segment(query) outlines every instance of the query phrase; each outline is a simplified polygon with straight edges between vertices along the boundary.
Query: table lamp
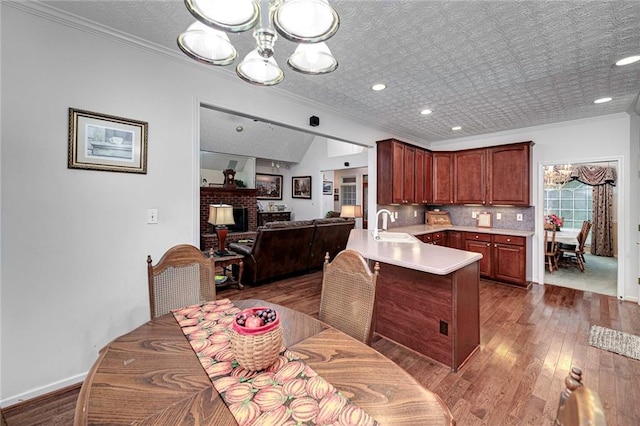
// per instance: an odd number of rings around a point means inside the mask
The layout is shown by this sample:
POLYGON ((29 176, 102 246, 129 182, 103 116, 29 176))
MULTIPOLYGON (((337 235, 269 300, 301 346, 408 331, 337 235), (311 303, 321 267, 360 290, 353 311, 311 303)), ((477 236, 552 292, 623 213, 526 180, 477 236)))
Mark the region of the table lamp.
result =
POLYGON ((226 225, 230 225, 235 224, 233 213, 233 208, 231 205, 219 204, 217 205, 210 205, 208 223, 213 224, 219 243, 219 250, 215 251, 214 255, 222 256, 232 254, 225 249, 225 242, 228 230, 226 225))
POLYGON ((362 216, 362 209, 360 205, 343 205, 342 204, 341 209, 340 217, 354 218, 361 218, 362 216))

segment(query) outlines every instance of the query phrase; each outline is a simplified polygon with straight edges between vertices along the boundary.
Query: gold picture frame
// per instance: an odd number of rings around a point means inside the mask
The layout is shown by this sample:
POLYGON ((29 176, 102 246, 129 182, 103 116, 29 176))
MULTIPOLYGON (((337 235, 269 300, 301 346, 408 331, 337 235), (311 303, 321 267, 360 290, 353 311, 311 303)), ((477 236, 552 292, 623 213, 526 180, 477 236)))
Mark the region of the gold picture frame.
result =
POLYGON ((147 144, 148 126, 147 122, 82 110, 69 107, 68 168, 146 174, 147 170, 147 144))

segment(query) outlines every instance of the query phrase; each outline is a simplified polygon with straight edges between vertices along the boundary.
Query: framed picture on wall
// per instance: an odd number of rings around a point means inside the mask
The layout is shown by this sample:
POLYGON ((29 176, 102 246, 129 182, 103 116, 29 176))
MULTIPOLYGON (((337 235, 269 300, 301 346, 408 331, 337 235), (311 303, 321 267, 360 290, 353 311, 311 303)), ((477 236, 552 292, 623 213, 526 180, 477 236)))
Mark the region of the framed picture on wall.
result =
POLYGON ((333 190, 333 183, 330 181, 323 181, 323 194, 327 195, 331 195, 333 190))
POLYGON ((68 168, 134 173, 147 174, 147 145, 148 123, 141 121, 76 109, 69 108, 68 168))
POLYGON ((311 176, 299 176, 297 177, 292 177, 292 198, 311 199, 311 176))
POLYGON ((270 200, 282 200, 282 189, 283 175, 266 174, 256 173, 256 181, 257 199, 270 200))

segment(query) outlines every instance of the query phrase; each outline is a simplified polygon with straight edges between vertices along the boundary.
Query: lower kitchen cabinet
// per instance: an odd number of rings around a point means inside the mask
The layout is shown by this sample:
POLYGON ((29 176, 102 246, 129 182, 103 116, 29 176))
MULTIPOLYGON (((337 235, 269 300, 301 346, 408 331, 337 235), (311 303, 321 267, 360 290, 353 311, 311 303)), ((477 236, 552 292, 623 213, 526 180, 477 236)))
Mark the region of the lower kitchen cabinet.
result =
POLYGON ((457 231, 447 231, 447 246, 451 248, 459 249, 463 250, 464 249, 463 232, 457 231))
POLYGON ((503 235, 465 232, 465 250, 482 254, 484 258, 479 262, 480 275, 485 278, 526 287, 528 286, 526 278, 526 237, 503 235))
POLYGON ((447 246, 447 234, 444 230, 439 232, 435 232, 426 234, 419 235, 418 238, 422 240, 425 243, 434 245, 447 246))

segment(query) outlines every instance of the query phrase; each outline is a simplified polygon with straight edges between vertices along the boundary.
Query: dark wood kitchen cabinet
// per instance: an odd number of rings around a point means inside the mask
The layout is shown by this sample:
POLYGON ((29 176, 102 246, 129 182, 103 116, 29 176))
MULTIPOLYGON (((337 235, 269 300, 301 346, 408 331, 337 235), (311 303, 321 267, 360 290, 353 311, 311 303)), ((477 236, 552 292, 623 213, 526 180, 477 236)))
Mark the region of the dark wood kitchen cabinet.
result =
POLYGON ((397 204, 407 204, 415 202, 414 175, 415 147, 393 139, 377 141, 377 203, 382 205, 397 204))
POLYGON ((447 246, 447 231, 439 231, 436 232, 419 235, 418 238, 427 244, 438 245, 443 246, 447 246))
POLYGON ((528 286, 526 278, 526 238, 524 237, 505 235, 494 235, 482 233, 475 233, 465 232, 465 250, 482 254, 483 256, 479 263, 480 275, 485 278, 491 279, 524 287, 528 286))
POLYGON ((530 206, 530 163, 532 141, 514 144, 497 146, 487 149, 487 162, 488 180, 487 205, 507 205, 530 206))
POLYGON ((486 196, 486 188, 487 164, 486 160, 487 154, 486 149, 475 149, 471 150, 466 150, 453 153, 454 199, 454 204, 485 204, 486 196))
POLYGON ((448 152, 432 152, 433 169, 432 171, 433 181, 432 204, 453 204, 453 164, 452 153, 448 152))
POLYGON ((464 250, 463 232, 457 231, 447 231, 447 247, 464 250))
POLYGON ((415 181, 414 185, 415 193, 415 202, 419 204, 427 204, 431 202, 432 182, 432 154, 428 151, 416 148, 414 166, 414 173, 415 181))

